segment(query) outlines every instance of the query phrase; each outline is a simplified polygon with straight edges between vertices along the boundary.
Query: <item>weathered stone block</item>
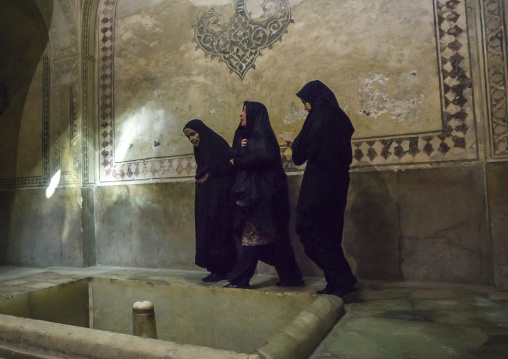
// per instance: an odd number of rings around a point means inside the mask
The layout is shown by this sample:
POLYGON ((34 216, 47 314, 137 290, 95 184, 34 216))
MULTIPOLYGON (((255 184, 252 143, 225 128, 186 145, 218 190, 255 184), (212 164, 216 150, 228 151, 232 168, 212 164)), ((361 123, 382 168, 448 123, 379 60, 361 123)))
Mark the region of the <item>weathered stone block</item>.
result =
POLYGON ((431 281, 486 284, 491 282, 488 234, 486 228, 486 207, 484 195, 483 170, 482 166, 467 166, 427 169, 399 172, 397 178, 399 190, 401 237, 401 267, 403 278, 407 280, 422 280, 431 281))
POLYGON ((343 244, 346 254, 354 273, 360 278, 367 279, 397 280, 401 278, 399 258, 399 228, 397 188, 395 172, 385 171, 387 172, 361 172, 351 173, 351 179, 345 217, 345 224, 343 244))
POLYGON ((496 286, 502 289, 508 289, 508 195, 508 187, 507 183, 508 175, 508 163, 493 163, 486 166, 487 189, 487 200, 489 204, 490 226, 490 232, 492 240, 493 263, 495 282, 496 286))

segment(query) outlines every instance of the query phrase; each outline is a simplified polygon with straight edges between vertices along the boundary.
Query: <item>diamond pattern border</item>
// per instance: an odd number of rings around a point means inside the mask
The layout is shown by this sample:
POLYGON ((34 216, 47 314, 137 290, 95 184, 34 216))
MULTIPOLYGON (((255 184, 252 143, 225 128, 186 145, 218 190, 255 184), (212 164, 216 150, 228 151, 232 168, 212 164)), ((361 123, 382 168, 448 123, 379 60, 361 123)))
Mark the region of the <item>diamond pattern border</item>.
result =
POLYGON ((441 1, 435 0, 434 5, 438 39, 438 59, 441 87, 443 126, 442 133, 435 135, 426 135, 357 141, 353 141, 353 167, 363 167, 375 165, 412 164, 419 164, 443 161, 468 160, 478 159, 478 151, 474 113, 472 83, 469 56, 469 49, 465 0, 457 0, 441 1))
POLYGON ((120 163, 114 162, 114 121, 113 88, 114 59, 113 55, 114 35, 114 19, 117 0, 104 0, 101 4, 99 16, 100 31, 99 36, 99 128, 100 168, 99 175, 100 181, 127 181, 191 177, 195 175, 196 164, 193 156, 189 156, 174 158, 150 159, 120 163))
MULTIPOLYGON (((434 0, 436 32, 438 39, 437 49, 441 88, 443 126, 442 133, 435 135, 424 135, 371 140, 353 141, 353 167, 364 167, 376 165, 419 164, 443 161, 469 160, 478 159, 478 151, 474 113, 472 84, 469 54, 465 0, 434 0)), ((99 111, 100 181, 125 181, 172 178, 193 176, 196 165, 192 156, 175 158, 151 159, 122 163, 115 163, 114 158, 114 105, 113 100, 114 58, 114 22, 117 0, 101 0, 99 17, 99 111)), ((298 170, 291 164, 286 156, 282 156, 285 168, 289 171, 298 170)))
POLYGON ((506 23, 504 16, 503 2, 498 0, 486 0, 482 1, 483 11, 483 18, 486 47, 486 54, 485 59, 487 67, 487 84, 489 112, 490 140, 490 156, 494 158, 508 158, 508 111, 507 107, 508 99, 507 89, 508 81, 508 65, 507 61, 508 55, 506 48, 507 44, 506 23))
POLYGON ((58 129, 53 135, 52 149, 53 155, 53 166, 57 169, 62 166, 62 141, 69 141, 70 145, 72 166, 69 172, 62 172, 60 182, 62 184, 75 184, 80 183, 80 174, 81 152, 79 126, 79 112, 78 69, 78 60, 75 58, 64 61, 53 63, 52 91, 53 103, 56 105, 52 107, 52 119, 70 117, 69 137, 64 138, 58 129), (62 87, 61 80, 63 74, 68 74, 71 78, 69 85, 69 96, 70 100, 68 113, 61 113, 61 106, 59 106, 60 99, 59 95, 62 87))

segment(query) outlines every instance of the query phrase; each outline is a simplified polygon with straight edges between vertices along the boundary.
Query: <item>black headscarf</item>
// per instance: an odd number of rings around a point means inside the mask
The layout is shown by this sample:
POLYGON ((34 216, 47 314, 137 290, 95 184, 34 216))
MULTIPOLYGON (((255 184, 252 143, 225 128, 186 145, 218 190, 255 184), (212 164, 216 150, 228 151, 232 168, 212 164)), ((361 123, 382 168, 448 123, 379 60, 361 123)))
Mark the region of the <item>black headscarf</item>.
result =
POLYGON ((293 160, 295 164, 300 165, 307 161, 317 161, 322 165, 331 168, 348 170, 352 160, 351 139, 354 129, 349 118, 340 107, 334 93, 325 85, 319 80, 308 82, 296 95, 303 101, 310 103, 311 108, 300 133, 295 140, 293 144, 293 160))
POLYGON ((308 83, 296 94, 301 99, 311 104, 311 107, 314 107, 320 103, 322 103, 335 108, 340 108, 337 100, 333 92, 325 85, 319 80, 315 80, 308 83))
POLYGON ((246 106, 246 127, 239 125, 235 133, 233 143, 234 161, 236 173, 236 179, 232 190, 234 200, 241 199, 247 204, 252 204, 262 197, 267 198, 272 196, 280 187, 279 180, 287 180, 281 163, 280 148, 276 136, 271 126, 267 110, 265 106, 258 102, 250 102, 246 101, 243 106, 246 106), (241 147, 241 143, 242 139, 247 139, 248 143, 246 147, 241 147))
POLYGON ((261 158, 259 159, 268 159, 280 156, 280 148, 275 134, 271 126, 267 109, 262 103, 245 101, 244 104, 246 108, 246 117, 247 119, 245 128, 240 124, 235 132, 233 143, 233 148, 236 150, 241 150, 241 139, 248 139, 248 147, 243 149, 247 150, 253 155, 261 158))
POLYGON ((220 136, 207 126, 200 120, 195 119, 190 121, 185 125, 184 130, 188 128, 196 131, 199 135, 199 146, 194 147, 194 154, 197 165, 196 175, 196 179, 198 179, 207 172, 209 172, 210 177, 222 174, 228 170, 230 166, 229 160, 232 158, 231 150, 228 143, 220 136))

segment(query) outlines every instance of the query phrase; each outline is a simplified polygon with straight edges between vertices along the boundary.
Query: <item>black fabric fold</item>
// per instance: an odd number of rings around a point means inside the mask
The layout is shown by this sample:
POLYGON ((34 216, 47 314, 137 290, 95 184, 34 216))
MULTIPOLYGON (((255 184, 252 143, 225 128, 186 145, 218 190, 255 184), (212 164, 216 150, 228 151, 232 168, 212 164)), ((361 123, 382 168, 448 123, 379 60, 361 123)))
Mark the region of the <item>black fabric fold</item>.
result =
POLYGON ((316 80, 308 83, 296 95, 302 100, 311 104, 311 109, 305 121, 301 131, 294 141, 292 147, 292 157, 295 165, 301 165, 307 162, 307 166, 303 178, 297 207, 297 211, 311 212, 324 205, 332 205, 342 197, 341 187, 337 182, 349 180, 348 173, 352 159, 351 139, 354 129, 349 118, 340 107, 332 91, 320 81, 316 80))
POLYGON ((242 201, 244 205, 251 206, 260 201, 270 200, 281 187, 281 181, 286 182, 286 176, 282 166, 280 155, 280 148, 270 123, 268 113, 266 108, 263 104, 256 102, 245 102, 247 122, 245 127, 239 125, 235 133, 233 141, 234 164, 236 172, 235 181, 232 191, 234 201, 242 201), (241 142, 244 138, 248 140, 248 145, 241 148, 241 142))

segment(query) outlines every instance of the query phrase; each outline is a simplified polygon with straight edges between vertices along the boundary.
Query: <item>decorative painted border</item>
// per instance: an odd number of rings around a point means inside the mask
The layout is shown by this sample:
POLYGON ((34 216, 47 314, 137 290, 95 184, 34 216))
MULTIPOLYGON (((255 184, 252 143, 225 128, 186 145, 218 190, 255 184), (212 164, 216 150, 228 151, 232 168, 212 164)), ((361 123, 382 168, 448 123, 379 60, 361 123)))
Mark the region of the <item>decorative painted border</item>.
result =
MULTIPOLYGON (((465 0, 432 0, 434 5, 437 43, 438 63, 441 87, 443 126, 442 133, 410 136, 402 136, 391 138, 353 141, 353 167, 363 167, 402 164, 408 165, 463 160, 478 160, 478 152, 469 51, 465 0)), ((100 33, 98 41, 99 55, 99 125, 100 165, 99 182, 161 179, 193 176, 196 165, 192 155, 174 158, 149 159, 127 162, 114 162, 114 25, 117 0, 101 0, 99 18, 100 33)), ((284 167, 289 171, 299 170, 283 156, 284 167)))
MULTIPOLYGON (((79 22, 77 20, 76 11, 72 5, 72 2, 65 0, 58 0, 58 6, 62 9, 65 19, 67 23, 70 27, 69 32, 71 39, 71 45, 60 48, 54 48, 54 53, 52 57, 52 61, 56 61, 72 57, 77 56, 79 51, 78 38, 78 26, 79 22)), ((54 40, 53 43, 57 43, 54 40)))
POLYGON ((485 45, 486 49, 485 54, 487 90, 489 113, 490 147, 490 157, 497 159, 504 159, 508 158, 508 111, 507 107, 508 99, 507 95, 508 75, 507 70, 508 66, 507 41, 505 10, 503 1, 497 0, 484 0, 482 3, 483 19, 485 38, 485 45))
MULTIPOLYGON (((78 70, 77 58, 55 63, 54 63, 53 89, 52 87, 54 101, 58 101, 59 97, 57 91, 59 90, 61 74, 70 73, 71 79, 69 84, 70 90, 69 114, 53 113, 55 118, 61 117, 65 118, 70 117, 69 130, 69 139, 64 139, 58 131, 54 134, 54 140, 52 145, 53 159, 53 169, 61 169, 61 141, 69 141, 71 150, 72 162, 71 171, 61 173, 60 184, 75 184, 80 183, 80 150, 78 114, 79 105, 78 82, 78 70)), ((57 111, 56 107, 54 110, 57 111)))
POLYGON ((100 5, 99 20, 100 29, 98 42, 99 50, 99 124, 98 128, 99 142, 99 182, 158 179, 193 176, 196 168, 196 164, 193 156, 171 158, 151 159, 119 163, 114 161, 114 123, 113 88, 114 58, 113 54, 114 36, 114 19, 117 0, 103 0, 100 5))
POLYGON ((90 180, 89 175, 89 145, 90 137, 88 109, 88 74, 89 68, 88 63, 88 59, 82 56, 82 91, 83 89, 82 98, 82 109, 81 113, 82 121, 82 180, 83 183, 89 183, 90 180))
POLYGON ((256 58, 261 55, 261 50, 266 48, 270 49, 277 41, 281 41, 284 34, 288 32, 287 27, 294 22, 291 16, 291 6, 288 0, 271 1, 274 6, 271 10, 276 10, 275 14, 271 13, 270 18, 263 22, 251 19, 245 6, 245 0, 237 0, 235 16, 231 18, 231 22, 224 26, 219 24, 220 15, 213 9, 202 15, 195 26, 194 39, 199 48, 212 58, 217 58, 228 66, 230 73, 236 73, 243 82, 245 74, 251 69, 255 69, 256 58))
POLYGON ((353 166, 358 167, 400 164, 420 164, 444 161, 467 160, 474 160, 479 158, 476 134, 476 122, 474 116, 473 96, 467 27, 465 0, 455 0, 443 1, 435 0, 434 7, 437 29, 438 45, 437 43, 438 61, 441 87, 443 126, 442 133, 435 135, 425 135, 405 136, 381 139, 353 141, 353 166))
POLYGON ((92 24, 93 12, 98 10, 97 3, 92 0, 84 0, 83 8, 82 35, 82 54, 81 58, 82 72, 82 109, 81 113, 82 123, 82 183, 89 184, 91 180, 90 177, 90 163, 89 144, 94 139, 90 137, 90 122, 94 116, 89 116, 89 100, 89 77, 90 71, 94 74, 94 68, 90 69, 89 61, 96 61, 94 50, 91 46, 90 35, 91 26, 96 26, 96 23, 92 24))
POLYGON ((9 187, 22 187, 46 185, 48 184, 49 176, 49 132, 50 128, 49 124, 50 120, 50 62, 48 56, 44 55, 42 60, 43 64, 42 77, 43 75, 42 88, 42 146, 41 150, 42 160, 42 176, 37 176, 25 178, 17 178, 2 180, 0 180, 0 188, 9 187))

